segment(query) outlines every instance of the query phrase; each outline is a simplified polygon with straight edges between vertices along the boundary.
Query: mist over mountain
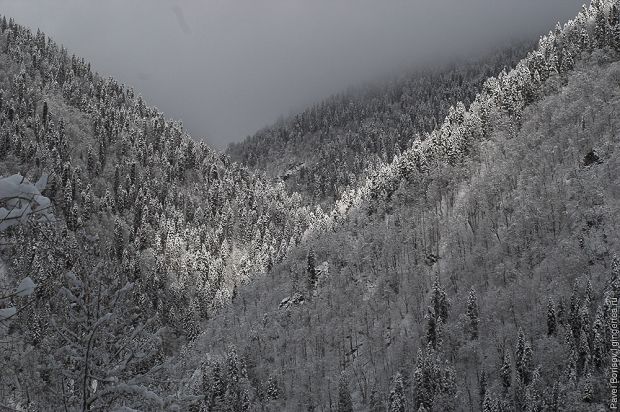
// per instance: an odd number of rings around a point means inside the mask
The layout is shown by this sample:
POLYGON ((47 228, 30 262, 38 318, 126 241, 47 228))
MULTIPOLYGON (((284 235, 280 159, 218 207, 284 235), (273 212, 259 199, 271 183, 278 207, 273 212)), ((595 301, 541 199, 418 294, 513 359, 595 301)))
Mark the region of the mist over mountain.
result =
POLYGON ((346 188, 354 186, 370 172, 382 164, 391 162, 412 144, 437 127, 449 112, 450 108, 458 103, 468 106, 476 97, 486 79, 512 67, 527 54, 534 42, 518 43, 480 58, 454 60, 450 65, 435 64, 427 68, 402 74, 398 77, 357 88, 330 97, 322 102, 259 131, 242 142, 231 144, 226 152, 231 158, 257 170, 263 171, 275 181, 282 181, 288 190, 300 193, 305 200, 318 205, 327 206, 339 197, 346 188))
POLYGON ((282 116, 304 109, 307 105, 317 103, 327 96, 373 78, 433 60, 477 53, 505 44, 509 40, 536 40, 558 21, 566 21, 582 4, 577 0, 515 0, 425 1, 271 0, 254 1, 188 0, 110 0, 106 1, 2 0, 0 6, 2 12, 35 29, 39 27, 75 53, 89 60, 99 71, 133 87, 171 117, 181 120, 196 139, 206 137, 211 145, 221 149, 231 142, 239 141, 282 116))
MULTIPOLYGON (((97 66, 36 29, 0 15, 0 409, 23 411, 250 411, 487 412, 598 411, 617 408, 620 275, 620 10, 619 0, 594 0, 563 23, 553 24, 537 42, 513 42, 493 47, 523 22, 508 24, 489 2, 484 16, 467 7, 427 5, 427 26, 458 27, 464 22, 447 18, 453 13, 482 15, 494 36, 475 26, 480 42, 458 52, 438 45, 424 66, 410 67, 348 89, 344 80, 322 100, 278 120, 224 151, 216 150, 145 99, 138 90, 97 71, 97 66)), ((180 3, 169 3, 174 23, 185 37, 196 32, 196 24, 180 3)), ((275 16, 284 10, 314 19, 312 8, 286 2, 266 11, 275 16)), ((235 11, 263 10, 270 3, 235 3, 235 11)), ((129 1, 120 20, 147 9, 129 1)), ((388 27, 366 15, 364 27, 373 32, 388 27)), ((377 75, 383 69, 361 59, 362 71, 377 75)), ((397 20, 417 16, 401 3, 397 20)), ((175 55, 162 44, 154 50, 166 57, 175 55)), ((316 34, 317 41, 333 40, 328 31, 316 34)), ((175 59, 175 63, 191 68, 194 59, 175 59)), ((386 63, 400 52, 383 49, 386 63)), ((471 38, 452 37, 454 47, 471 38)), ((101 12, 100 21, 115 21, 101 12)), ((332 2, 335 11, 346 3, 332 2)))

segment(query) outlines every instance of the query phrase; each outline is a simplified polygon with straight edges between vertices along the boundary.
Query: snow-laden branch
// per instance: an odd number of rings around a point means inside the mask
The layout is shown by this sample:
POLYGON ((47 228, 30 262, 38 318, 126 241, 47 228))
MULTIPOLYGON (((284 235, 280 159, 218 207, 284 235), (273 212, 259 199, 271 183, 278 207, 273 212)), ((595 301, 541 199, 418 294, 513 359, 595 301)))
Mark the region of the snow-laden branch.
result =
POLYGON ((32 184, 24 177, 19 174, 15 174, 7 177, 0 177, 0 232, 14 225, 24 222, 29 216, 38 215, 41 221, 55 221, 51 211, 51 203, 48 197, 43 196, 41 192, 47 184, 48 175, 43 174, 36 183, 32 184))

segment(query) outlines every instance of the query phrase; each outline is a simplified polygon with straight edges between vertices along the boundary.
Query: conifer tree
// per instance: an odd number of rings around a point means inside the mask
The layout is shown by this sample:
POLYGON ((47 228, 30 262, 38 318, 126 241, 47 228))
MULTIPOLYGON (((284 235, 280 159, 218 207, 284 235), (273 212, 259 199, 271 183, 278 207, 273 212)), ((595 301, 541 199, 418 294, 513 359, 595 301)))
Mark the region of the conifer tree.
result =
POLYGON ((434 348, 438 347, 437 346, 437 324, 438 320, 436 318, 435 313, 432 307, 427 307, 427 313, 426 317, 427 321, 426 334, 426 342, 434 348))
POLYGON ((206 365, 202 365, 201 369, 202 373, 202 377, 201 388, 203 395, 203 404, 208 407, 210 400, 210 387, 211 381, 208 369, 206 365))
POLYGON ((308 254, 307 259, 307 276, 309 288, 312 289, 316 286, 317 278, 316 261, 315 252, 311 249, 308 254))
POLYGON ((512 395, 512 397, 508 396, 505 397, 505 401, 509 399, 514 406, 514 409, 521 411, 526 410, 527 396, 527 387, 523 385, 521 380, 518 376, 514 383, 514 389, 512 395))
POLYGON ((369 398, 369 412, 382 412, 386 409, 385 408, 382 401, 380 396, 377 390, 373 387, 370 393, 369 398))
POLYGON ((610 13, 609 21, 610 31, 610 41, 611 45, 616 51, 620 51, 620 8, 617 4, 613 4, 610 13))
POLYGON ((92 147, 89 146, 88 150, 87 151, 87 170, 90 176, 94 176, 97 167, 94 153, 92 147))
POLYGON ((479 313, 476 292, 472 286, 468 299, 467 308, 467 315, 469 319, 469 331, 471 340, 476 340, 478 337, 479 313))
POLYGON ((94 202, 92 190, 90 183, 81 194, 82 204, 82 214, 86 222, 94 211, 94 202))
POLYGON ((583 402, 590 403, 593 401, 594 397, 594 390, 591 373, 587 373, 583 383, 582 396, 582 398, 583 402))
POLYGON ((555 309, 554 304, 551 298, 549 298, 547 308, 547 333, 550 337, 551 336, 555 335, 557 328, 557 322, 555 309))
POLYGON ((216 362, 213 367, 211 383, 209 392, 209 402, 210 410, 223 410, 224 402, 225 388, 226 386, 224 382, 220 365, 216 362))
POLYGON ((456 381, 454 369, 447 362, 442 361, 438 351, 428 345, 425 351, 419 350, 415 369, 413 375, 414 379, 415 397, 416 407, 423 406, 429 409, 433 408, 434 403, 439 400, 442 408, 452 410, 454 407, 454 395, 456 392, 456 381))
POLYGON ((269 377, 267 384, 266 392, 267 398, 273 400, 277 400, 281 398, 280 388, 276 377, 272 375, 272 376, 269 377))
POLYGON ((48 104, 46 100, 43 104, 42 115, 42 124, 44 129, 47 129, 48 125, 48 104))
POLYGON ((512 381, 512 368, 511 361, 509 353, 506 350, 504 356, 500 372, 501 380, 505 391, 508 391, 511 385, 512 381))
POLYGON ((587 304, 589 304, 594 301, 594 295, 591 280, 589 279, 587 279, 585 291, 585 296, 587 300, 587 304))
POLYGON ((583 374, 587 371, 588 366, 591 362, 591 356, 588 338, 585 331, 582 328, 580 335, 579 341, 578 366, 578 371, 579 375, 578 376, 583 374))
POLYGON ((107 158, 107 154, 106 152, 107 150, 105 145, 104 140, 100 140, 98 156, 98 164, 99 162, 97 169, 102 170, 104 170, 106 163, 107 158))
POLYGON ((120 219, 116 219, 114 226, 114 243, 113 248, 115 257, 120 261, 122 259, 123 253, 125 246, 124 236, 122 224, 120 219))
POLYGON ((248 403, 249 401, 245 386, 245 382, 247 379, 247 373, 243 359, 240 359, 237 353, 235 346, 231 346, 228 351, 226 358, 226 374, 227 382, 225 394, 225 403, 234 411, 246 411, 249 407, 248 403))
POLYGON ((596 13, 595 20, 594 34, 594 38, 597 43, 597 46, 602 48, 606 45, 608 28, 608 21, 602 8, 599 8, 596 13))
POLYGON ((562 74, 566 74, 574 68, 574 60, 572 55, 569 49, 567 48, 563 48, 561 52, 560 71, 562 74))
POLYGON ((560 297, 558 302, 557 319, 558 324, 563 325, 565 324, 565 316, 566 318, 564 299, 563 297, 560 297))
POLYGON ((553 411, 558 411, 562 409, 560 409, 561 403, 561 399, 560 386, 558 382, 555 382, 549 391, 548 389, 545 394, 544 405, 546 406, 546 410, 553 411))
POLYGON ((339 385, 339 390, 338 405, 337 412, 352 412, 353 410, 351 395, 349 389, 349 383, 346 375, 343 371, 340 376, 339 385))
POLYGON ((388 412, 405 412, 406 405, 404 395, 404 387, 403 378, 401 374, 397 373, 393 379, 392 387, 390 392, 389 399, 389 407, 388 412))
POLYGON ((73 190, 71 178, 67 178, 65 185, 63 189, 63 201, 62 205, 65 216, 69 216, 71 208, 73 205, 73 190))
POLYGON ((574 343, 575 341, 571 331, 567 328, 565 328, 564 331, 564 342, 567 352, 565 353, 569 354, 571 349, 574 349, 575 345, 574 343))
POLYGON ((519 377, 521 377, 523 368, 523 362, 525 350, 525 337, 522 328, 519 328, 518 333, 516 346, 515 353, 515 357, 516 371, 519 377))
POLYGON ((574 348, 571 348, 569 354, 566 365, 565 372, 565 377, 566 381, 574 385, 577 383, 578 375, 578 359, 577 354, 574 348))
POLYGON ((531 345, 529 341, 524 344, 525 345, 522 358, 521 358, 519 374, 520 374, 521 382, 525 385, 529 385, 531 379, 532 371, 533 353, 531 345))
POLYGON ((446 293, 443 288, 442 288, 438 277, 436 277, 432 287, 431 302, 431 306, 433 309, 436 316, 441 319, 441 321, 445 323, 448 317, 449 304, 446 293))
POLYGON ((602 307, 598 307, 593 325, 592 362, 595 367, 600 368, 603 364, 605 356, 608 350, 604 336, 605 336, 605 332, 602 307))
POLYGON ((579 302, 578 289, 578 284, 576 280, 575 282, 570 299, 568 317, 570 328, 573 334, 574 339, 579 339, 579 334, 581 327, 580 306, 579 302))
POLYGON ((114 178, 112 187, 114 193, 117 197, 119 189, 120 185, 120 173, 121 173, 119 164, 116 164, 115 167, 114 178))
POLYGON ((497 404, 497 400, 489 393, 487 393, 484 398, 482 402, 482 409, 481 407, 482 412, 496 412, 498 411, 497 404))
POLYGON ((79 209, 77 204, 73 204, 70 210, 69 216, 67 216, 67 225, 69 229, 70 230, 75 231, 80 225, 81 220, 80 215, 80 209, 79 209))
MULTIPOLYGON (((612 263, 611 278, 609 282, 609 286, 612 290, 616 290, 620 289, 620 260, 618 257, 614 256, 612 263)), ((604 312, 607 313, 609 312, 604 312)))
POLYGON ((485 370, 482 370, 479 380, 479 395, 480 407, 482 408, 485 400, 487 396, 487 384, 488 386, 487 378, 487 374, 485 370))
POLYGON ((435 343, 433 347, 436 351, 440 351, 442 350, 443 342, 443 330, 444 324, 439 317, 436 319, 435 336, 435 343))
POLYGON ((528 385, 526 389, 525 398, 525 411, 536 411, 542 409, 542 399, 541 388, 545 386, 541 379, 540 366, 533 371, 531 381, 528 385))

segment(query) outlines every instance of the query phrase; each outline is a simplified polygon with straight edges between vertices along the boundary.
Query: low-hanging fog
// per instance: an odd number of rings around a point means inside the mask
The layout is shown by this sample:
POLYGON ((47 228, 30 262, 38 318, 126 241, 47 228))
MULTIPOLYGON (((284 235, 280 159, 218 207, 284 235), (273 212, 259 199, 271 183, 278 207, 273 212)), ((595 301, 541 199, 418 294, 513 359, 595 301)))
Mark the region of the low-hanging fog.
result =
POLYGON ((0 0, 0 13, 14 17, 19 23, 35 28, 39 27, 72 52, 92 62, 96 70, 132 86, 170 117, 181 119, 194 138, 206 138, 214 147, 223 148, 229 142, 240 140, 268 123, 352 85, 434 58, 475 53, 513 39, 536 38, 556 24, 576 14, 583 0, 225 0, 0 0))

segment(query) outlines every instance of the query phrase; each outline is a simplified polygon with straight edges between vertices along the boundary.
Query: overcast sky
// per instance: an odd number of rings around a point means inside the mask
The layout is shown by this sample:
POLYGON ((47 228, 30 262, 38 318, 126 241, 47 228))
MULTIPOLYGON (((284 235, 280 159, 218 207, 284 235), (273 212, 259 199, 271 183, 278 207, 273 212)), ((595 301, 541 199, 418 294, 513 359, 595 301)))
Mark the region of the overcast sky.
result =
POLYGON ((169 117, 182 119, 189 132, 197 139, 204 138, 215 147, 222 148, 229 142, 240 140, 283 115, 289 114, 347 87, 434 57, 482 50, 518 37, 536 37, 577 13, 583 0, 131 0, 0 0, 0 12, 15 18, 18 23, 43 30, 74 53, 87 59, 97 71, 130 85, 169 117))

